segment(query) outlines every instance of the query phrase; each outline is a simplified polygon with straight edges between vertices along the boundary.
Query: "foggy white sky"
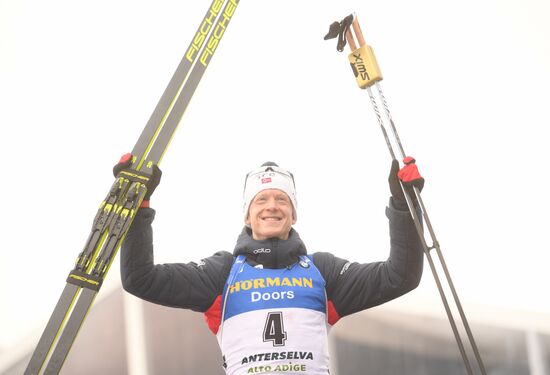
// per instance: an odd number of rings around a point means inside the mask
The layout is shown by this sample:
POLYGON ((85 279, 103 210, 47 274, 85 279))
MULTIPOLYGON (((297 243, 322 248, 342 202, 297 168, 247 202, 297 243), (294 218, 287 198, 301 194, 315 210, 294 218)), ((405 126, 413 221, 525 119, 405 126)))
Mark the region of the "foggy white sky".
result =
MULTIPOLYGON (((427 181, 423 196, 462 302, 550 312, 547 197, 548 88, 550 83, 549 3, 533 0, 439 2, 435 1, 249 1, 243 0, 162 162, 163 179, 151 202, 158 214, 154 225, 157 262, 196 261, 219 250, 231 251, 242 225, 241 196, 245 173, 270 159, 295 173, 298 192, 298 231, 311 252, 327 250, 347 259, 363 262, 386 259, 389 246, 384 208, 390 193, 386 182, 391 161, 365 92, 356 88, 345 54, 336 53, 335 42, 322 41, 330 23, 354 11, 359 15, 367 41, 374 49, 385 78, 382 84, 407 153, 414 155, 427 181)), ((112 182, 111 168, 121 154, 130 151, 176 67, 210 2, 206 1, 99 1, 93 2, 0 0, 0 108, 2 179, 0 194, 2 199, 0 261, 0 350, 44 325, 64 285, 64 281, 88 235, 92 218, 112 182)), ((421 286, 401 303, 414 305, 416 297, 439 299, 427 265, 421 286)), ((118 259, 104 288, 118 283, 118 259)))

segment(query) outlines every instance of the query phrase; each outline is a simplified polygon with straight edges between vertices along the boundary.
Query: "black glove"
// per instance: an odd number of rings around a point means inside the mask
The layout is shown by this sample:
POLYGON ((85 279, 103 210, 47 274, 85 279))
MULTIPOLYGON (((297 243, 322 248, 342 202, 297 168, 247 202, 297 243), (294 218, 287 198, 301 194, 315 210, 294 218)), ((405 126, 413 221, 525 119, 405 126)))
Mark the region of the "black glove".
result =
POLYGON ((423 188, 425 180, 421 176, 415 163, 415 159, 411 157, 407 157, 402 160, 405 164, 404 168, 399 169, 399 162, 395 158, 392 162, 390 173, 388 180, 392 197, 396 200, 398 204, 402 204, 406 202, 405 197, 400 185, 399 180, 401 180, 403 186, 415 202, 416 198, 413 187, 417 187, 421 192, 423 188))
MULTIPOLYGON (((142 203, 142 207, 147 206, 152 194, 161 181, 162 172, 158 166, 159 165, 154 164, 152 168, 152 174, 148 182, 146 183, 147 191, 144 197, 143 201, 145 204, 142 203)), ((129 153, 122 156, 118 163, 113 167, 113 173, 116 178, 121 171, 129 168, 132 164, 133 154, 129 153)))

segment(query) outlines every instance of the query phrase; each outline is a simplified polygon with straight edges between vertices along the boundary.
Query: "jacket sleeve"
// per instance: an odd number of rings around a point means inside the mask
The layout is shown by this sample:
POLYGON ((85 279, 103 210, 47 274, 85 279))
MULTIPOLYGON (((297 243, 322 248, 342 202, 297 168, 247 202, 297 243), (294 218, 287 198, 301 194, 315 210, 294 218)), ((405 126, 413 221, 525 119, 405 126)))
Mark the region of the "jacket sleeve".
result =
POLYGON ((361 264, 336 257, 329 253, 315 253, 313 259, 325 280, 328 300, 332 301, 334 307, 339 316, 343 317, 381 304, 403 295, 417 287, 421 278, 423 267, 423 253, 421 243, 409 212, 396 208, 390 199, 390 204, 386 209, 386 214, 389 220, 390 238, 390 257, 385 261, 361 264))
POLYGON ((121 253, 121 278, 124 289, 128 292, 147 301, 171 307, 187 308, 199 312, 205 312, 212 304, 218 295, 222 293, 225 282, 233 261, 233 256, 228 252, 218 252, 212 256, 204 259, 198 264, 193 262, 187 263, 154 264, 152 223, 156 212, 149 208, 143 208, 138 212, 122 246, 121 253))

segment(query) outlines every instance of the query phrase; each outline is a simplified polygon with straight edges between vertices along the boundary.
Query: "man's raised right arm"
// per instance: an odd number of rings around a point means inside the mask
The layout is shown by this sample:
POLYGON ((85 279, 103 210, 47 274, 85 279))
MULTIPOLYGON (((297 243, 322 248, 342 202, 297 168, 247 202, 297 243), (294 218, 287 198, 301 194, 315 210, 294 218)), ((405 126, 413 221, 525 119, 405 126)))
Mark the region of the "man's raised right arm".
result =
POLYGON ((212 304, 218 295, 222 293, 225 282, 233 262, 233 257, 231 253, 222 251, 202 260, 199 264, 193 262, 185 263, 155 264, 153 252, 153 231, 151 225, 154 219, 155 211, 149 208, 142 208, 137 214, 122 246, 121 253, 121 273, 122 285, 127 292, 150 302, 171 307, 187 308, 199 312, 205 312, 212 304))

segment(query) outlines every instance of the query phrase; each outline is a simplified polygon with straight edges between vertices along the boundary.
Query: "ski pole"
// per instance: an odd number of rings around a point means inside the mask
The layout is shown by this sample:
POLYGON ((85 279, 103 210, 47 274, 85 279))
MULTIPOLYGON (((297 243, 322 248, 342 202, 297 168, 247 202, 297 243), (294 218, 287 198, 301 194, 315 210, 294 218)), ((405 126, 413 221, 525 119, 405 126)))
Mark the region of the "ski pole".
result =
MULTIPOLYGON (((350 15, 340 22, 336 22, 331 25, 330 30, 324 40, 339 37, 337 49, 342 52, 347 41, 352 51, 349 58, 359 88, 367 90, 374 112, 383 134, 392 159, 397 159, 388 135, 376 100, 370 86, 376 86, 381 101, 393 135, 394 140, 398 146, 401 157, 405 159, 406 155, 382 90, 380 82, 383 78, 377 62, 371 47, 366 44, 356 16, 350 15), (358 49, 350 29, 352 29, 359 44, 358 49)), ((452 280, 426 209, 421 196, 420 191, 417 187, 413 187, 414 194, 418 203, 431 238, 432 246, 427 244, 421 222, 416 211, 413 200, 400 181, 403 192, 416 229, 421 240, 422 247, 427 258, 452 329, 468 374, 474 374, 466 353, 452 313, 433 260, 429 250, 435 249, 453 297, 481 373, 485 375, 486 371, 473 335, 452 280)))
MULTIPOLYGON (((431 248, 435 249, 454 299, 465 329, 472 347, 474 354, 483 374, 485 374, 485 369, 469 324, 465 314, 457 292, 453 282, 445 260, 435 233, 419 190, 414 186, 414 191, 423 214, 424 221, 429 231, 433 244, 431 248)), ((375 84, 382 102, 395 139, 400 149, 401 156, 404 158, 406 155, 398 134, 381 87, 380 83, 376 82, 375 84)))

